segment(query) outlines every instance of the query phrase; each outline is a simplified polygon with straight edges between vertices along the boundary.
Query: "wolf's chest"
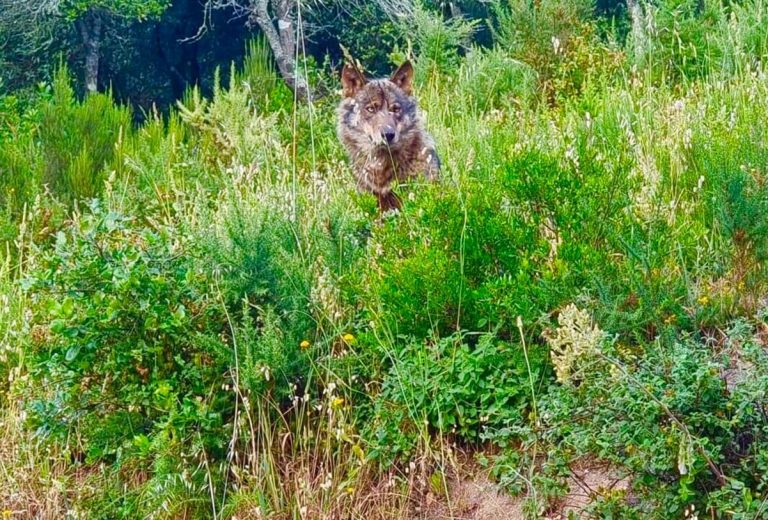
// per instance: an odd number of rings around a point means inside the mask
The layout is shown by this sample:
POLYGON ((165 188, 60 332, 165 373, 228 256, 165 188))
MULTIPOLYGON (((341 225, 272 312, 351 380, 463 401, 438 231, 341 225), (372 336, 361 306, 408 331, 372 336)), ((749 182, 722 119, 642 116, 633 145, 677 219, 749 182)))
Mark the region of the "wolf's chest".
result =
POLYGON ((355 173, 357 178, 358 188, 376 193, 383 193, 389 190, 389 186, 392 181, 402 176, 402 167, 396 155, 386 154, 374 154, 361 157, 357 165, 355 173))

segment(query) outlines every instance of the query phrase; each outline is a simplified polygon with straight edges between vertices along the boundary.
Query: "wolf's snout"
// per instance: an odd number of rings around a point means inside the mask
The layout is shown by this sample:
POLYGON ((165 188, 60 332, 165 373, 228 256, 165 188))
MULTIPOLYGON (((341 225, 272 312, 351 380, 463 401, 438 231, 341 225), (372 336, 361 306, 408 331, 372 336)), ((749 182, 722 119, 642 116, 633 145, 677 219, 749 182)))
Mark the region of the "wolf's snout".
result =
POLYGON ((395 129, 391 127, 384 127, 386 128, 382 129, 381 134, 384 140, 385 140, 387 144, 393 144, 391 143, 395 140, 396 134, 395 129))

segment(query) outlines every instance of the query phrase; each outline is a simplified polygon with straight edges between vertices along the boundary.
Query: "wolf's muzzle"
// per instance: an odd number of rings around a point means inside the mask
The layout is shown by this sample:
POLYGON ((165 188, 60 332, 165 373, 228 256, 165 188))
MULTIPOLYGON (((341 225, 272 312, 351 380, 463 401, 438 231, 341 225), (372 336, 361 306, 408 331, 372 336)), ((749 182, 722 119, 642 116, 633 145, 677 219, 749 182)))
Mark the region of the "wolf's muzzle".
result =
POLYGON ((392 144, 395 139, 396 135, 395 129, 391 127, 384 127, 381 132, 382 137, 387 144, 392 144))

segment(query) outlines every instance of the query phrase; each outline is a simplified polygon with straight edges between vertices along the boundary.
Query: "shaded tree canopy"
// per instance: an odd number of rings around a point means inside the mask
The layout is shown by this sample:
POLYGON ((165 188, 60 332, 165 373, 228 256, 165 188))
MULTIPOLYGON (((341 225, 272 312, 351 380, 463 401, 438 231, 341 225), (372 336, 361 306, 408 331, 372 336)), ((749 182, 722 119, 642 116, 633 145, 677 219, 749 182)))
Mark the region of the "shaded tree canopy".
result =
POLYGON ((132 20, 139 21, 158 16, 170 5, 171 0, 3 0, 4 18, 15 22, 17 29, 37 33, 38 24, 73 24, 80 38, 84 57, 84 80, 86 92, 94 92, 98 90, 99 78, 99 64, 101 57, 101 49, 106 32, 106 27, 113 19, 132 20))
MULTIPOLYGON (((78 90, 83 93, 110 88, 117 97, 145 110, 154 105, 165 107, 181 97, 188 85, 200 85, 204 92, 210 92, 215 68, 222 67, 225 79, 231 61, 242 61, 248 38, 262 33, 270 44, 278 71, 300 97, 307 97, 308 82, 299 71, 296 56, 305 54, 317 64, 329 57, 334 64, 343 60, 340 45, 345 45, 373 74, 383 74, 392 66, 392 50, 407 48, 409 39, 408 24, 414 6, 420 5, 443 17, 476 20, 472 43, 482 45, 492 44, 489 20, 492 16, 489 3, 481 0, 427 0, 416 4, 411 0, 306 0, 0 0, 0 92, 22 89, 51 78, 53 70, 63 59, 78 77, 78 90)), ((600 0, 596 6, 598 11, 615 13, 625 10, 623 2, 600 0)))

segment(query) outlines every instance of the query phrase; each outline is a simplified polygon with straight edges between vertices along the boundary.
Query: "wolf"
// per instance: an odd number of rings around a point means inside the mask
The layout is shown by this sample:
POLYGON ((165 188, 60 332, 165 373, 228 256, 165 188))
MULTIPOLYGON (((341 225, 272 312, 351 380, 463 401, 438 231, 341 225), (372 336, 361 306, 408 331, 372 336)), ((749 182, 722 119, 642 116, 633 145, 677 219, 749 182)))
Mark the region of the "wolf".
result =
POLYGON ((390 78, 368 80, 355 65, 345 64, 341 76, 343 98, 337 109, 337 134, 347 152, 355 174, 358 191, 370 192, 377 197, 380 213, 399 209, 401 205, 399 198, 392 192, 392 184, 423 174, 429 181, 435 181, 439 178, 440 162, 433 138, 424 128, 422 118, 415 99, 412 94, 413 65, 407 60, 394 73, 390 78))

